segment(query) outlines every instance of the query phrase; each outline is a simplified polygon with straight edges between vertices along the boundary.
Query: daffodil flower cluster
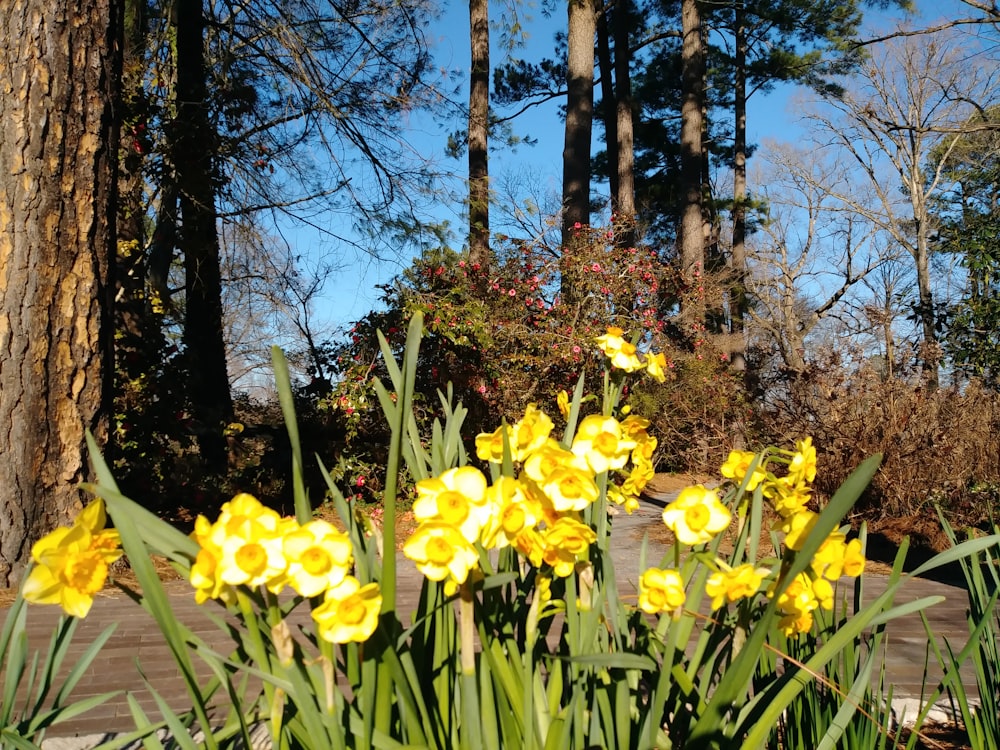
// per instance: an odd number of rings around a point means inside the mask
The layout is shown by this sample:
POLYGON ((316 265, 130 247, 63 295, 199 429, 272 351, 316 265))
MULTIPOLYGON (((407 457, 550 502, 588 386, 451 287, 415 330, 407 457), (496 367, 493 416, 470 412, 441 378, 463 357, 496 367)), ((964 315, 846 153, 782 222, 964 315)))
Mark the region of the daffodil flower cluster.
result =
POLYGON ((236 599, 236 587, 265 588, 275 595, 288 586, 305 598, 323 597, 323 602, 311 610, 320 637, 332 643, 362 642, 368 639, 376 628, 382 600, 377 583, 363 585, 352 575, 353 553, 350 538, 327 522, 316 518, 302 525, 293 518, 281 516, 249 494, 240 493, 223 506, 214 524, 203 516, 197 517, 193 537, 200 548, 189 575, 199 604, 211 598, 231 603, 236 599))
POLYGON ((608 496, 631 508, 652 472, 651 458, 656 440, 647 434, 648 421, 632 415, 621 422, 610 416, 591 415, 581 420, 569 450, 552 438, 553 422, 536 404, 529 404, 521 421, 476 437, 477 457, 497 465, 503 462, 505 444, 519 470, 516 476, 500 476, 491 484, 482 472, 471 465, 450 469, 436 477, 417 482, 413 512, 419 526, 404 544, 403 552, 428 579, 462 585, 479 564, 478 545, 487 550, 511 547, 537 568, 545 568, 557 577, 568 577, 596 539, 595 531, 582 521, 582 512, 601 496, 596 477, 606 472, 618 472, 625 476, 621 488, 613 484, 608 496))
MULTIPOLYGON (((810 484, 816 476, 816 450, 810 437, 797 442, 794 451, 782 451, 769 455, 770 460, 787 464, 787 474, 777 477, 769 470, 768 461, 750 452, 732 451, 721 470, 721 474, 750 491, 759 488, 778 516, 773 529, 784 533, 784 547, 793 552, 799 551, 817 522, 818 514, 806 507, 811 495, 810 484)), ((843 530, 835 530, 828 535, 811 561, 809 569, 792 580, 778 598, 778 606, 781 616, 779 627, 786 636, 794 636, 811 629, 816 609, 832 610, 834 601, 833 585, 841 576, 856 577, 863 573, 865 561, 858 539, 848 541, 843 530)), ((778 587, 776 581, 768 588, 768 595, 773 596, 778 587)), ((717 598, 717 589, 708 593, 717 598)))
MULTIPOLYGON (((818 514, 806 507, 816 473, 816 451, 809 437, 797 442, 794 451, 775 451, 762 456, 746 451, 732 451, 721 468, 721 475, 747 491, 759 491, 769 502, 778 516, 773 529, 784 533, 784 546, 792 554, 800 550, 817 522, 818 514), (788 466, 784 476, 775 476, 768 465, 769 461, 788 466)), ((811 630, 816 609, 832 610, 834 605, 834 584, 841 576, 858 577, 863 571, 865 562, 859 539, 848 540, 842 528, 829 534, 810 562, 809 568, 792 580, 778 596, 779 628, 789 637, 811 630)), ((681 545, 695 546, 707 544, 731 524, 731 513, 714 490, 698 485, 686 488, 663 510, 663 520, 681 545)), ((773 578, 771 569, 746 563, 734 567, 715 559, 713 572, 706 581, 705 592, 710 598, 713 609, 756 597, 762 591, 773 597, 778 590, 778 581, 773 578)), ((676 571, 651 568, 640 577, 639 607, 650 614, 679 610, 685 600, 682 579, 676 571)))
POLYGON ((68 615, 83 618, 90 612, 94 595, 102 589, 108 577, 108 566, 122 556, 118 532, 106 528, 106 515, 103 501, 98 499, 86 507, 78 516, 72 526, 58 528, 35 543, 31 549, 34 565, 24 583, 22 593, 26 601, 41 604, 58 604, 68 615))
MULTIPOLYGON (((720 500, 716 492, 701 485, 684 488, 675 500, 668 504, 662 514, 664 523, 674 534, 679 544, 692 546, 705 544, 730 525, 731 513, 720 500)), ((671 611, 678 612, 685 600, 685 589, 678 571, 650 568, 639 579, 639 607, 649 614, 671 611)))
POLYGON ((640 356, 635 345, 624 338, 624 332, 620 327, 608 326, 606 334, 596 337, 597 345, 609 359, 612 368, 630 372, 645 370, 652 378, 661 383, 665 381, 666 358, 664 354, 648 352, 640 356))

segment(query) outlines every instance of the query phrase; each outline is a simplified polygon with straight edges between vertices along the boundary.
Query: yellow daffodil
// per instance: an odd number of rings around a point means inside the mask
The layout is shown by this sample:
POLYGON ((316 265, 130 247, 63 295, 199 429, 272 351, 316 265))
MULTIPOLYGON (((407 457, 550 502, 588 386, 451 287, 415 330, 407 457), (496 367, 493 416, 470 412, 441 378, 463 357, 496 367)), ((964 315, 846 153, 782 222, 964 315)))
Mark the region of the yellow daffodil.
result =
MULTIPOLYGON (((800 573, 788 585, 778 598, 777 605, 782 617, 779 621, 778 627, 786 637, 793 637, 810 629, 813 623, 813 611, 821 605, 821 599, 816 598, 818 593, 823 602, 832 605, 832 589, 827 581, 817 587, 812 579, 805 573, 800 573)), ((768 596, 773 596, 778 584, 777 580, 769 589, 768 596)))
POLYGON ((855 578, 860 576, 864 570, 866 560, 863 554, 860 540, 856 539, 852 539, 845 545, 842 571, 844 575, 855 578))
POLYGON ((824 578, 817 578, 812 581, 813 597, 817 602, 819 607, 830 612, 833 608, 834 600, 834 590, 831 582, 824 578))
POLYGON ((347 576, 341 583, 327 590, 322 604, 312 611, 312 617, 316 621, 318 635, 328 642, 340 644, 351 642, 364 642, 373 634, 377 626, 382 602, 382 597, 377 583, 370 583, 364 586, 353 576, 347 576))
POLYGON ((559 466, 551 472, 540 486, 555 510, 559 512, 574 511, 581 511, 598 499, 600 493, 592 474, 584 470, 568 466, 559 466))
POLYGON ((755 568, 752 564, 746 563, 733 568, 721 561, 717 562, 719 570, 711 575, 707 581, 705 588, 706 594, 712 598, 712 609, 719 609, 725 602, 732 603, 742 599, 753 597, 760 590, 763 579, 771 572, 765 568, 755 568))
POLYGON ((808 510, 802 510, 781 520, 775 525, 776 529, 782 531, 785 535, 784 543, 789 549, 798 551, 813 528, 818 518, 817 514, 808 510))
POLYGON ((542 506, 531 486, 511 477, 500 476, 495 483, 488 488, 486 494, 488 504, 491 510, 489 518, 481 533, 480 540, 486 549, 498 549, 508 546, 524 529, 537 525, 542 516, 542 506))
POLYGON ((550 417, 542 411, 538 409, 536 404, 530 402, 526 409, 524 417, 513 426, 511 445, 514 461, 523 461, 528 454, 536 450, 546 443, 554 425, 550 417))
POLYGON ((639 583, 638 605, 640 609, 648 614, 654 615, 662 612, 675 611, 682 607, 686 599, 686 595, 682 578, 676 570, 669 569, 665 570, 653 567, 648 569, 642 573, 639 583))
POLYGON ((544 483, 550 474, 558 468, 565 466, 573 466, 581 469, 586 467, 586 462, 571 452, 561 447, 556 441, 549 439, 546 443, 528 455, 524 460, 522 470, 524 475, 539 484, 544 483))
POLYGON ((756 466, 748 479, 745 478, 757 456, 754 452, 734 450, 729 453, 727 460, 722 466, 720 472, 722 476, 733 480, 736 484, 741 485, 746 481, 746 490, 751 491, 757 488, 766 477, 766 468, 763 461, 756 466))
POLYGON ((512 449, 514 440, 512 428, 508 425, 504 425, 489 433, 480 433, 475 440, 477 458, 481 460, 500 464, 503 460, 505 436, 512 449))
POLYGON ((415 563, 418 569, 428 579, 438 581, 451 577, 456 583, 463 583, 471 570, 477 567, 479 562, 478 552, 459 530, 449 524, 431 521, 420 524, 403 545, 403 554, 415 563))
POLYGON ((778 620, 778 627, 786 638, 793 638, 802 633, 808 632, 812 628, 813 622, 813 616, 811 611, 805 612, 795 612, 785 614, 778 620))
POLYGON ((58 528, 35 543, 31 551, 34 566, 23 583, 22 594, 26 601, 41 604, 58 604, 69 615, 82 618, 88 614, 95 594, 103 588, 108 575, 108 566, 123 554, 118 545, 118 535, 116 531, 104 529, 106 518, 102 500, 96 500, 83 511, 72 526, 58 528))
POLYGON ((205 517, 200 515, 195 520, 195 528, 191 536, 198 544, 200 548, 189 575, 189 580, 195 591, 195 601, 200 604, 209 599, 220 599, 228 604, 235 600, 235 590, 223 581, 219 574, 219 563, 222 557, 221 548, 212 541, 213 524, 205 517))
POLYGON ((624 332, 620 328, 612 326, 607 328, 607 333, 596 338, 599 348, 610 360, 613 368, 631 372, 643 369, 643 365, 637 354, 636 347, 631 343, 624 340, 624 332))
POLYGON ((683 489, 676 499, 667 505, 662 514, 665 525, 672 530, 680 543, 687 545, 695 545, 705 543, 729 526, 731 515, 729 511, 720 501, 717 493, 700 485, 683 489))
POLYGON ((347 534, 339 531, 329 523, 320 519, 314 519, 282 537, 282 551, 288 566, 283 579, 304 597, 313 597, 338 584, 349 574, 353 558, 351 541, 347 534))
POLYGON ((244 539, 269 538, 278 538, 282 532, 296 526, 294 519, 282 519, 276 511, 265 506, 253 496, 246 493, 239 493, 221 507, 218 519, 212 525, 209 533, 214 544, 221 548, 226 538, 237 537, 244 539))
POLYGON ((512 546, 536 568, 540 568, 543 563, 543 558, 545 551, 545 543, 541 533, 536 527, 525 527, 512 541, 512 546))
POLYGON ((637 495, 628 493, 624 491, 625 485, 620 488, 613 484, 609 484, 607 488, 607 499, 616 505, 621 506, 629 516, 639 508, 639 501, 637 495))
POLYGON ((657 439, 644 434, 636 439, 636 446, 633 450, 631 456, 631 460, 633 464, 648 464, 652 469, 652 459, 657 443, 657 439))
POLYGON ((568 393, 566 390, 560 390, 557 395, 557 406, 561 415, 562 415, 563 419, 568 419, 570 414, 570 401, 568 393))
POLYGON ((209 599, 219 599, 228 604, 235 602, 235 591, 233 587, 223 582, 219 574, 220 551, 202 547, 198 552, 194 563, 191 568, 189 580, 195 591, 195 601, 200 604, 209 599))
POLYGON ((662 353, 656 353, 648 352, 645 358, 645 368, 648 374, 655 380, 660 383, 665 382, 666 377, 665 373, 666 361, 666 356, 662 353))
POLYGON ((466 466, 447 470, 438 477, 419 481, 416 485, 417 498, 413 505, 414 518, 419 522, 437 521, 456 528, 470 544, 478 540, 481 530, 490 518, 491 508, 486 499, 487 479, 476 467, 466 466))
POLYGON ((605 334, 596 337, 596 341, 602 352, 608 356, 611 356, 611 352, 619 351, 625 343, 623 329, 616 326, 608 326, 605 334))
POLYGON ((222 582, 231 586, 247 585, 251 587, 262 586, 280 587, 286 564, 282 547, 282 536, 298 527, 293 519, 283 519, 273 510, 264 506, 255 498, 247 494, 239 494, 222 507, 218 520, 199 535, 196 527, 196 538, 201 535, 203 547, 207 546, 218 553, 216 574, 222 582))
POLYGON ((637 442, 641 442, 645 440, 656 440, 648 435, 647 431, 651 424, 650 420, 637 415, 629 414, 620 424, 623 433, 631 439, 637 442))
POLYGON ((789 464, 789 475, 805 482, 814 482, 816 473, 817 461, 816 449, 812 444, 811 436, 796 442, 796 449, 789 464))
POLYGON ((810 566, 814 574, 818 577, 824 577, 834 581, 838 579, 842 573, 844 554, 846 547, 846 539, 845 534, 838 530, 834 530, 822 543, 810 562, 810 566))
POLYGON ((620 424, 615 418, 598 415, 589 415, 581 421, 573 440, 571 450, 574 454, 583 458, 594 473, 599 474, 612 469, 621 469, 628 462, 630 452, 636 447, 636 442, 628 438, 623 432, 620 424))
POLYGON ((596 533, 587 525, 568 517, 561 517, 550 527, 545 530, 542 535, 544 545, 543 560, 553 568, 554 575, 564 578, 572 574, 577 561, 586 554, 590 546, 596 539, 596 533))
POLYGON ((792 516, 804 510, 809 500, 811 490, 801 478, 790 474, 784 477, 772 478, 765 481, 762 488, 764 496, 768 498, 776 512, 784 518, 792 516))
POLYGON ((234 586, 245 585, 250 587, 274 585, 278 584, 286 569, 286 561, 282 553, 282 539, 277 536, 259 536, 248 538, 237 536, 231 536, 226 538, 221 547, 222 554, 219 562, 220 578, 224 583, 234 586))
MULTIPOLYGON (((800 573, 789 583, 778 597, 777 604, 780 610, 787 613, 796 612, 808 612, 814 610, 818 605, 813 592, 812 581, 806 573, 800 573)), ((773 596, 779 584, 776 580, 769 589, 768 596, 773 596)))
POLYGON ((641 462, 635 462, 632 470, 622 485, 622 492, 627 495, 638 496, 655 475, 652 463, 643 461, 641 462))

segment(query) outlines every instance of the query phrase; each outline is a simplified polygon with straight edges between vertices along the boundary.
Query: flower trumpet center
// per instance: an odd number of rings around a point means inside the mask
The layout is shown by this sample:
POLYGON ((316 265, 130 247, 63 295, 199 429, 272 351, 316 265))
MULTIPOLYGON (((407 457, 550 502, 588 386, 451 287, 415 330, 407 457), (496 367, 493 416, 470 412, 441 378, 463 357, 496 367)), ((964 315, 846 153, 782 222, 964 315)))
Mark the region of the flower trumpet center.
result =
POLYGON ((330 556, 322 549, 317 547, 313 547, 303 552, 300 562, 303 569, 309 574, 315 576, 323 574, 329 571, 331 566, 330 556))
POLYGON ((468 516, 469 512, 468 503, 466 499, 460 492, 449 491, 441 494, 438 500, 438 508, 442 522, 457 526, 462 524, 468 516))
POLYGON ((356 597, 350 597, 339 605, 338 610, 338 618, 343 624, 351 626, 357 626, 363 622, 367 611, 362 601, 356 597))
POLYGON ((694 531, 700 531, 704 529, 709 522, 711 514, 708 508, 700 504, 687 509, 684 516, 687 526, 694 531))
POLYGON ((426 556, 429 562, 436 565, 444 565, 451 561, 453 554, 452 546, 445 540, 440 538, 435 538, 428 541, 426 548, 426 556))
POLYGON ((245 572, 253 576, 259 575, 265 570, 267 562, 267 555, 265 550, 261 545, 254 543, 249 543, 242 546, 235 554, 235 561, 238 567, 245 572))
POLYGON ((107 565, 98 554, 92 552, 71 557, 67 562, 65 569, 66 582, 69 587, 85 595, 93 595, 100 590, 107 576, 107 565))

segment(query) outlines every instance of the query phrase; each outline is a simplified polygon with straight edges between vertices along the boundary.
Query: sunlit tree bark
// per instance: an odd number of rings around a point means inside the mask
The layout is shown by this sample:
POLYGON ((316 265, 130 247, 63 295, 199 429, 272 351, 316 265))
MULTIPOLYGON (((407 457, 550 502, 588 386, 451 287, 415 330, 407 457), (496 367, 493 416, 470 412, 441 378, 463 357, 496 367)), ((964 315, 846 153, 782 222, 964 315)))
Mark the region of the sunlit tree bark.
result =
POLYGON ((111 259, 113 255, 117 135, 113 109, 120 72, 120 6, 113 0, 80 0, 53 2, 14 0, 5 4, 0 23, 4 41, 0 55, 0 120, 5 124, 0 144, 0 339, 0 437, 0 586, 15 583, 28 561, 33 541, 79 509, 84 498, 76 485, 87 476, 85 430, 90 429, 102 441, 106 435, 110 355, 111 259))

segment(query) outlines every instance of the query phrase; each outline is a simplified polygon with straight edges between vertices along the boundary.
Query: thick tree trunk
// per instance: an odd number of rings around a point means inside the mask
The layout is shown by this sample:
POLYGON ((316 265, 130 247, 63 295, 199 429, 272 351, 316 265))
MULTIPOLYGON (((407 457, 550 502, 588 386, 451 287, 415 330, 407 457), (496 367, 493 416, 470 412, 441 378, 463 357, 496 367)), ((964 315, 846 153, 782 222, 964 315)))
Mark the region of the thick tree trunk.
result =
POLYGON ((469 169, 469 214, 470 228, 469 235, 470 261, 485 268, 491 259, 490 252, 488 150, 489 74, 489 35, 488 0, 470 0, 471 65, 468 145, 469 169))
POLYGON ((225 470, 227 457, 222 428, 233 416, 223 332, 220 265, 213 164, 218 138, 208 117, 203 32, 204 21, 201 0, 176 0, 176 119, 174 123, 173 158, 180 199, 181 222, 180 247, 184 257, 185 281, 185 314, 183 338, 187 360, 188 382, 187 393, 198 429, 198 441, 202 456, 210 469, 225 470))
POLYGON ((29 559, 32 541, 76 512, 84 499, 76 484, 88 476, 84 432, 89 428, 102 443, 107 430, 105 406, 109 403, 111 267, 114 245, 117 134, 113 108, 120 71, 120 8, 114 0, 9 0, 0 16, 4 42, 0 55, 0 122, 4 122, 0 148, 0 334, 0 425, 0 586, 16 583, 29 559))
POLYGON ((705 59, 700 8, 697 0, 682 0, 682 61, 681 190, 681 220, 678 240, 681 271, 689 282, 695 273, 703 271, 705 262, 705 240, 702 186, 704 108, 705 98, 704 89, 705 59))
POLYGON ((561 292, 564 302, 572 304, 575 300, 575 286, 573 268, 573 258, 576 250, 578 228, 589 225, 590 218, 589 209, 591 141, 592 132, 596 14, 592 0, 568 0, 567 77, 567 104, 563 158, 563 212, 562 233, 561 292))

